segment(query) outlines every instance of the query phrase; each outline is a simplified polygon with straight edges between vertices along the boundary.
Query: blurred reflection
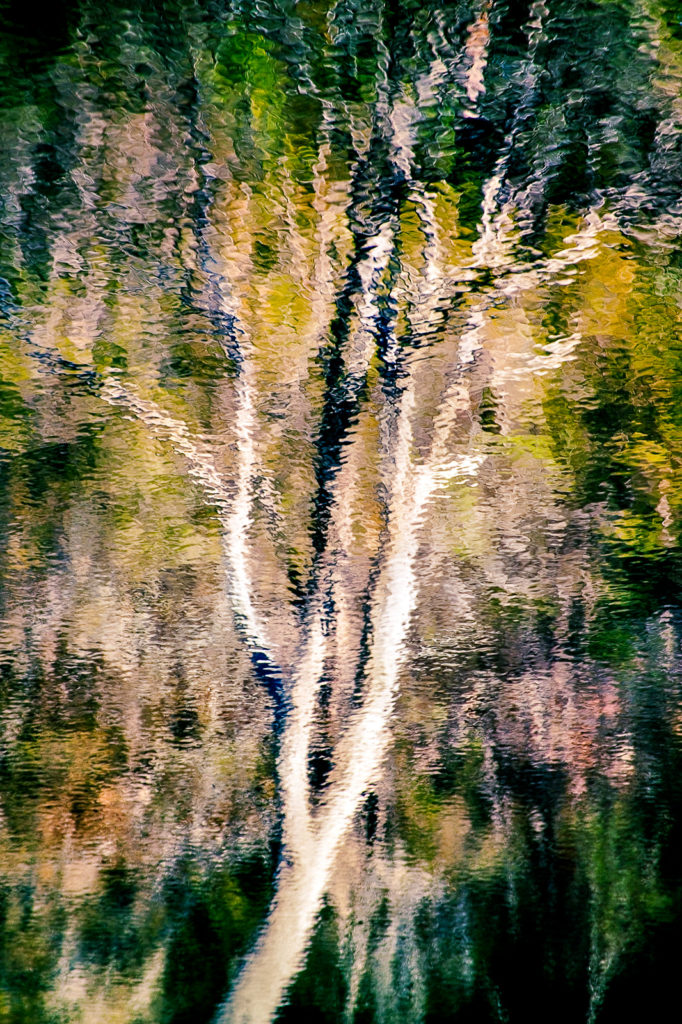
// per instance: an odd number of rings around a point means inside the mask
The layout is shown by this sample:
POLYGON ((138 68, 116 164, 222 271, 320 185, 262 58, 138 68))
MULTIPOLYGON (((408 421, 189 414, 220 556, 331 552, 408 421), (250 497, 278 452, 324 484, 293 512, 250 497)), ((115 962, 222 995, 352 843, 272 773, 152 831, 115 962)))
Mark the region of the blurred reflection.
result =
POLYGON ((1 742, 0 1020, 10 1022, 323 1022, 610 1021, 657 1010, 674 992, 682 916, 682 676, 680 672, 682 464, 680 306, 682 29, 676 4, 575 0, 391 5, 380 1, 106 4, 94 0, 58 7, 39 25, 14 3, 2 6, 0 282, 0 660, 1 742))

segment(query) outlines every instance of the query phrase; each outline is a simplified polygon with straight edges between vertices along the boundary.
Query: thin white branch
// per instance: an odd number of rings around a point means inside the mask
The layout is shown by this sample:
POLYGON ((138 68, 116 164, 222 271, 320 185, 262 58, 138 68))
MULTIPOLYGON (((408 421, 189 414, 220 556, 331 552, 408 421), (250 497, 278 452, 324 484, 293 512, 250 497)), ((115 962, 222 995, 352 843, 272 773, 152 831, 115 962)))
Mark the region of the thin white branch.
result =
POLYGON ((110 376, 103 379, 98 393, 102 399, 112 405, 124 408, 157 436, 170 442, 174 450, 186 459, 190 475, 198 481, 216 508, 223 531, 223 547, 227 570, 227 584, 235 615, 252 654, 257 654, 266 660, 268 669, 275 677, 280 672, 272 642, 253 600, 254 592, 248 553, 248 539, 250 492, 250 478, 253 466, 252 429, 253 409, 247 385, 243 382, 239 388, 239 402, 236 427, 240 453, 236 495, 229 492, 210 452, 201 442, 191 436, 185 424, 166 413, 155 403, 140 396, 131 385, 126 385, 116 378, 110 376))

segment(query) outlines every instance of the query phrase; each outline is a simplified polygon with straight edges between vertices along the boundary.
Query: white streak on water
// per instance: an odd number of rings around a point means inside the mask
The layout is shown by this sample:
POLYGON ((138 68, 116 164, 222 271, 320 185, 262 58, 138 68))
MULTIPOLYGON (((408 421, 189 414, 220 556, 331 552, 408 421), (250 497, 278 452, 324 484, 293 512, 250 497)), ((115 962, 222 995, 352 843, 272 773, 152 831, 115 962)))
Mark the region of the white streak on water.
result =
POLYGON ((335 750, 337 764, 330 786, 331 798, 318 819, 314 836, 310 840, 309 858, 284 867, 280 873, 277 897, 267 925, 219 1019, 240 1024, 271 1020, 293 975, 301 965, 309 934, 326 888, 338 846, 351 823, 363 794, 382 762, 390 738, 389 719, 400 670, 404 659, 404 640, 416 596, 414 561, 418 544, 418 527, 427 498, 435 485, 433 474, 414 472, 410 418, 415 396, 407 391, 399 419, 399 438, 395 461, 391 539, 375 594, 372 611, 374 640, 362 708, 335 750))
POLYGON ((107 377, 102 382, 99 392, 101 398, 110 404, 124 408, 147 426, 154 434, 170 441, 174 449, 186 459, 190 475, 199 482, 216 507, 223 530, 223 549, 226 562, 228 587, 235 615, 241 625, 250 649, 261 653, 269 660, 272 673, 278 671, 271 641, 253 601, 253 591, 248 552, 248 532, 250 497, 249 479, 253 468, 253 409, 249 407, 249 389, 242 384, 236 428, 240 446, 240 453, 236 494, 230 494, 210 452, 199 440, 192 438, 186 425, 166 413, 155 403, 139 395, 131 385, 125 385, 115 378, 107 377))

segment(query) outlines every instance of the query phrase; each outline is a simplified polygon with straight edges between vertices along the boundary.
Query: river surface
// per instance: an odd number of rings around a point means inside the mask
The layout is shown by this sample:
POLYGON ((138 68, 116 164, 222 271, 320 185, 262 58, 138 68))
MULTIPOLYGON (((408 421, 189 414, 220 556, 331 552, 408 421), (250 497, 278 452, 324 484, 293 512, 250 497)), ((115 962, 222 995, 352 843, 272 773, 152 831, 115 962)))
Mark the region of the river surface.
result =
POLYGON ((678 1005, 682 907, 682 13, 680 0, 401 0, 236 0, 54 3, 49 10, 3 0, 0 20, 0 1024, 527 1024, 536 1020, 582 1024, 668 1019, 666 999, 678 1005))

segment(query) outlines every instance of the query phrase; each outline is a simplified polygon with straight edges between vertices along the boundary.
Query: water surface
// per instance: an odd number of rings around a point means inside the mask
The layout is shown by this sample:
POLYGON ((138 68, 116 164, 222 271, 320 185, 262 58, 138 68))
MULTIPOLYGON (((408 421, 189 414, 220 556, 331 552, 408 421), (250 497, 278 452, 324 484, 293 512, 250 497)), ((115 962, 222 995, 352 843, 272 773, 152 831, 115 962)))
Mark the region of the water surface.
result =
POLYGON ((13 1024, 179 1024, 608 1022, 657 1016, 676 991, 682 932, 682 552, 682 8, 677 0, 491 0, 479 3, 348 0, 121 3, 56 4, 45 17, 13 1, 0 5, 0 815, 0 1020, 13 1024))

